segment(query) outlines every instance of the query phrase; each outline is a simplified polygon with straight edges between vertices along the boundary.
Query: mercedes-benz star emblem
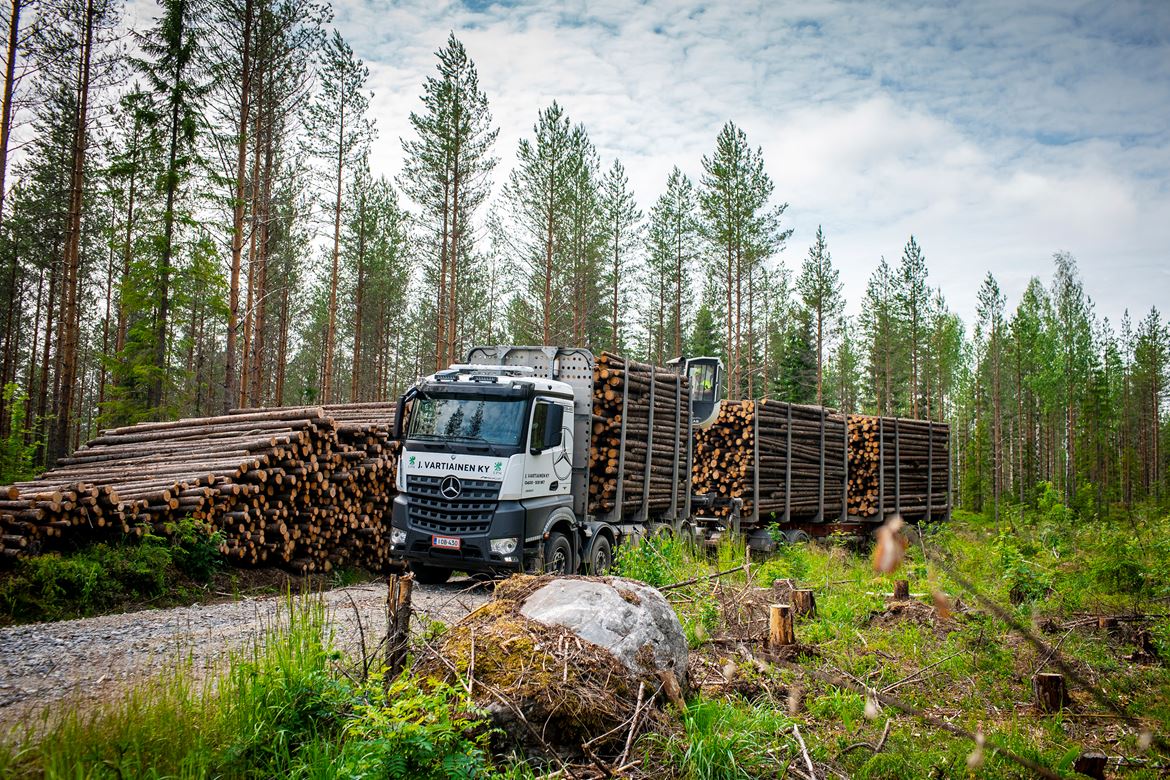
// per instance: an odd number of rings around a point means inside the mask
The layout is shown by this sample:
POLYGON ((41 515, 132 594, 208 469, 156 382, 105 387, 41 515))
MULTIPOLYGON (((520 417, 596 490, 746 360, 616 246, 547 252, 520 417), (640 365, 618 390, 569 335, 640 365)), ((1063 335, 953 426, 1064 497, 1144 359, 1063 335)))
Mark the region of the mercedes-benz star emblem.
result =
POLYGON ((440 484, 440 491, 443 497, 447 499, 453 499, 460 496, 462 487, 459 479, 454 476, 446 476, 440 484))

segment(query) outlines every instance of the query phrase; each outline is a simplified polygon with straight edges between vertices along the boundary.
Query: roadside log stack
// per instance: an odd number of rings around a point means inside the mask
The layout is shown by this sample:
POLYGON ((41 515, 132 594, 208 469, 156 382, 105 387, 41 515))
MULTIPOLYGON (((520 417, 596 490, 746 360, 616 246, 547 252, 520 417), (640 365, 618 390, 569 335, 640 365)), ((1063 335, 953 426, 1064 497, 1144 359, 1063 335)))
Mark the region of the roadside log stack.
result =
POLYGON ((950 480, 949 446, 951 432, 945 423, 913 419, 851 415, 849 419, 849 514, 863 518, 883 517, 895 513, 912 520, 944 517, 949 508, 950 480))
MULTIPOLYGON (((717 420, 707 429, 695 432, 692 480, 695 492, 742 500, 741 516, 747 521, 757 508, 760 523, 789 520, 834 520, 841 515, 844 492, 846 446, 844 418, 823 408, 768 400, 724 400, 717 420)), ((716 516, 727 516, 731 511, 730 501, 719 501, 709 510, 716 516)))
POLYGON ((0 489, 0 559, 10 559, 41 550, 149 532, 166 535, 174 524, 188 516, 223 534, 222 551, 231 562, 242 565, 282 565, 304 572, 324 572, 340 565, 358 565, 377 570, 389 560, 389 547, 382 528, 393 498, 398 444, 390 440, 395 407, 385 403, 265 409, 242 409, 223 416, 141 424, 108 430, 34 480, 0 489))
POLYGON ((589 490, 589 512, 599 514, 610 512, 620 503, 624 512, 638 512, 644 508, 649 515, 682 511, 686 498, 687 448, 690 435, 690 393, 688 377, 672 371, 605 352, 597 356, 595 367, 589 490))

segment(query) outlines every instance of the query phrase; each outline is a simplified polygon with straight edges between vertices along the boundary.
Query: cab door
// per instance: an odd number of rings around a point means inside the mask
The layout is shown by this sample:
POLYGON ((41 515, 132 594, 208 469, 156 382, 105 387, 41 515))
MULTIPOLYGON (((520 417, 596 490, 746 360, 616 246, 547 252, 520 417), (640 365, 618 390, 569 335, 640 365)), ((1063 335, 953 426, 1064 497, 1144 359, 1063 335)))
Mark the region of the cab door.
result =
POLYGON ((522 497, 526 498, 563 495, 567 495, 571 487, 572 470, 570 432, 572 407, 570 402, 539 397, 534 401, 530 423, 522 497))

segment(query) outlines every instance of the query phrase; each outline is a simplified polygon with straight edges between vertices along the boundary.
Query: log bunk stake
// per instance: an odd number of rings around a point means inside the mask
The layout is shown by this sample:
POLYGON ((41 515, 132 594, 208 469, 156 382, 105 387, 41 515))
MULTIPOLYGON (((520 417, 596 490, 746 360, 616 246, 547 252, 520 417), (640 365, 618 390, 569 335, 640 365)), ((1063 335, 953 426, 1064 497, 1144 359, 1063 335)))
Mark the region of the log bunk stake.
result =
POLYGON ((680 465, 685 466, 690 428, 689 384, 687 378, 665 369, 605 352, 597 356, 594 374, 592 441, 589 456, 589 513, 606 514, 618 509, 630 516, 639 515, 644 519, 654 517, 677 520, 687 500, 685 480, 678 479, 680 465))
POLYGON ((241 409, 222 416, 140 424, 107 430, 34 480, 0 488, 0 562, 49 549, 65 549, 81 543, 150 534, 169 535, 180 520, 190 517, 222 536, 221 552, 236 565, 279 565, 301 572, 326 572, 340 565, 357 565, 380 572, 389 561, 388 520, 394 494, 399 444, 391 439, 396 405, 389 402, 267 409, 241 409))
POLYGON ((729 501, 717 502, 711 511, 719 518, 731 514, 731 499, 741 499, 745 527, 777 521, 782 522, 799 519, 811 521, 835 520, 842 515, 846 475, 845 420, 840 415, 826 414, 824 408, 773 401, 724 400, 717 419, 708 429, 695 432, 692 484, 696 493, 712 494, 729 501))
POLYGON ((848 418, 848 515, 879 522, 888 514, 896 512, 909 520, 944 519, 949 510, 950 475, 949 448, 949 428, 946 424, 930 421, 899 418, 883 418, 851 414, 848 418))

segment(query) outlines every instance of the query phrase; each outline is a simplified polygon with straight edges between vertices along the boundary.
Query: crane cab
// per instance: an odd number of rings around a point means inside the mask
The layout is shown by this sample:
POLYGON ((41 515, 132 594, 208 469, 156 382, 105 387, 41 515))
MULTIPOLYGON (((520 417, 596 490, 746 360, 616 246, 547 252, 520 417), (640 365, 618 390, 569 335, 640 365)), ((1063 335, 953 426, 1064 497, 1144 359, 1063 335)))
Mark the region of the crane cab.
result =
POLYGON ((690 389, 692 426, 705 429, 711 425, 718 416, 723 396, 723 365, 720 358, 708 356, 691 358, 681 356, 667 362, 668 366, 683 370, 689 379, 690 389))

